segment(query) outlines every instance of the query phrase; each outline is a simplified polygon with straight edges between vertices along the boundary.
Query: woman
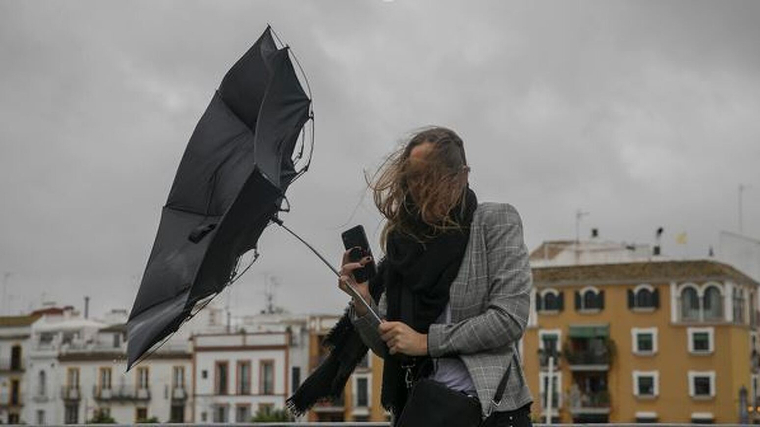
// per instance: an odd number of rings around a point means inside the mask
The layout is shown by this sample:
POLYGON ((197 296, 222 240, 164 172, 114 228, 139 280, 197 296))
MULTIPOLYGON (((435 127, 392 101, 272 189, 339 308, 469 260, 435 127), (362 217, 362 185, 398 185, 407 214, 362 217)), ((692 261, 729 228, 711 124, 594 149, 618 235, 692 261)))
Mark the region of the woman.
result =
POLYGON ((367 283, 354 283, 352 271, 371 261, 368 257, 358 262, 348 262, 348 251, 344 254, 339 287, 347 293, 346 282, 351 283, 386 321, 379 323, 358 301, 353 301, 347 313, 327 338, 327 342, 333 349, 329 358, 304 384, 288 402, 293 409, 304 410, 316 396, 337 395, 367 346, 385 360, 381 401, 396 418, 402 411, 407 395, 406 361, 414 360, 413 377, 429 377, 457 391, 478 397, 488 426, 531 426, 529 414, 532 400, 516 351, 528 320, 530 291, 532 279, 519 214, 510 204, 478 203, 475 194, 468 186, 468 168, 462 141, 456 133, 446 128, 434 127, 419 132, 384 164, 372 185, 376 205, 386 220, 380 240, 386 255, 378 265, 378 273, 367 283), (498 402, 493 402, 496 390, 509 368, 505 391, 498 402), (318 388, 331 388, 329 393, 317 393, 318 388))

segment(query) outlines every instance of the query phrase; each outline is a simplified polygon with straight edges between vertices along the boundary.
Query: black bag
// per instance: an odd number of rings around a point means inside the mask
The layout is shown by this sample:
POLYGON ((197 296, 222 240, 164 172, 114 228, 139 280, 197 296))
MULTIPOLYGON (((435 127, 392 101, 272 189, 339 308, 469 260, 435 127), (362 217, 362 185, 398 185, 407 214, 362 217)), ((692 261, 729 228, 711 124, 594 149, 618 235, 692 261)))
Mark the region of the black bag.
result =
POLYGON ((479 427, 481 420, 481 406, 479 400, 475 397, 469 396, 461 392, 455 391, 438 382, 428 379, 422 379, 417 381, 411 390, 407 401, 396 425, 398 427, 425 426, 450 427, 479 427))
MULTIPOLYGON (((425 426, 448 427, 479 427, 483 421, 480 402, 478 398, 458 391, 453 390, 438 382, 428 379, 421 379, 416 381, 410 391, 406 403, 398 420, 393 426, 398 427, 416 427, 425 426)), ((489 413, 499 404, 504 393, 511 369, 511 361, 499 385, 494 396, 489 413)))

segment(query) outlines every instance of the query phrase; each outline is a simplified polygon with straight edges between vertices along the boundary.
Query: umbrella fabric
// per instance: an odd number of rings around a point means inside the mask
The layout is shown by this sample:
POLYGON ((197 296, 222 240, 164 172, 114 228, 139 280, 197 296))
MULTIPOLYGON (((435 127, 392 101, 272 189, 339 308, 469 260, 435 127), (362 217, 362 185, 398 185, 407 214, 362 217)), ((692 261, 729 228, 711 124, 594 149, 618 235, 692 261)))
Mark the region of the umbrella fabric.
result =
POLYGON ((128 369, 154 345, 178 329, 198 302, 221 291, 227 286, 240 256, 254 248, 262 232, 279 210, 286 190, 297 173, 292 158, 301 129, 310 117, 310 100, 301 87, 292 65, 287 47, 278 50, 268 26, 261 37, 227 73, 194 131, 181 161, 166 204, 163 208, 157 234, 128 323, 128 369))

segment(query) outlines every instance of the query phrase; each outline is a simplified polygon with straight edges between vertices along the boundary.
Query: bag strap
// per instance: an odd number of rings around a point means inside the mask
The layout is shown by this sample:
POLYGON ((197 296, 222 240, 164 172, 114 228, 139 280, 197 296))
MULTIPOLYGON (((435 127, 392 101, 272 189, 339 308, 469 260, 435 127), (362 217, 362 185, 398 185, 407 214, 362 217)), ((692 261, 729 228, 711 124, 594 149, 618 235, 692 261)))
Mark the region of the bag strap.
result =
POLYGON ((500 405, 503 396, 505 391, 511 371, 511 367, 514 360, 514 352, 506 371, 501 380, 496 390, 490 406, 486 416, 490 416, 494 409, 500 405))

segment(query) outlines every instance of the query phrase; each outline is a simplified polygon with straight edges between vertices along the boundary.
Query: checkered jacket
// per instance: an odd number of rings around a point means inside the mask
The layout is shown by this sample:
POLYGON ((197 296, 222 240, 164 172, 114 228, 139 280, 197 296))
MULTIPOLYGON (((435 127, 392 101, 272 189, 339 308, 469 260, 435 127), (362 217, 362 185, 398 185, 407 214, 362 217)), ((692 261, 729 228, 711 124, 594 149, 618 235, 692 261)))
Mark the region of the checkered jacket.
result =
MULTIPOLYGON (((520 215, 514 207, 505 203, 480 203, 474 213, 469 240, 460 269, 450 289, 451 324, 431 324, 428 336, 428 351, 432 358, 458 355, 466 366, 473 381, 485 416, 491 411, 506 411, 516 409, 533 400, 525 378, 517 348, 517 341, 522 337, 528 321, 532 280, 527 248, 524 242, 520 215), (511 362, 511 371, 503 397, 496 408, 491 403, 497 387, 511 362)), ((385 358, 388 350, 378 333, 378 322, 370 315, 358 317, 354 314, 352 318, 355 327, 366 344, 379 356, 385 358)), ((378 304, 373 306, 381 316, 385 316, 387 304, 383 293, 378 304)))

